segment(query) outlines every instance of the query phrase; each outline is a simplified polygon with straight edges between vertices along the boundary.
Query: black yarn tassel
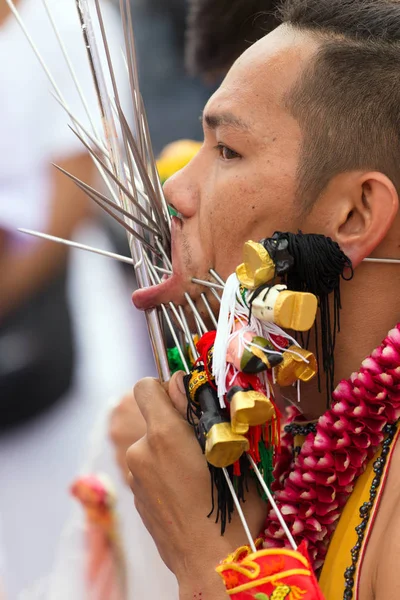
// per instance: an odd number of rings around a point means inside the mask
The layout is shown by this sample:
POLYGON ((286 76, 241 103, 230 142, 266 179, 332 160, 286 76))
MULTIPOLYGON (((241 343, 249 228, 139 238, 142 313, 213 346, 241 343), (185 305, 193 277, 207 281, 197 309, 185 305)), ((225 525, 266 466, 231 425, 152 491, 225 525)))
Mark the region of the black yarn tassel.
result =
MULTIPOLYGON (((208 517, 210 517, 215 513, 216 515, 215 522, 220 523, 221 535, 224 535, 227 524, 231 522, 234 511, 234 502, 222 469, 213 466, 208 464, 211 480, 211 496, 212 506, 208 517)), ((245 493, 248 489, 249 464, 245 456, 240 459, 241 475, 239 476, 233 475, 233 466, 226 468, 236 491, 237 496, 240 502, 245 502, 245 493)))
POLYGON ((326 376, 326 389, 328 406, 334 387, 335 366, 334 359, 334 353, 337 333, 340 332, 340 312, 341 308, 340 285, 341 279, 349 280, 354 276, 351 261, 331 238, 316 234, 290 233, 282 233, 278 232, 272 237, 279 240, 287 240, 289 253, 294 258, 294 264, 281 278, 290 290, 313 293, 318 298, 319 318, 315 325, 315 339, 317 358, 319 363, 319 351, 321 347, 322 359, 322 367, 326 376), (333 293, 333 316, 331 311, 330 298, 333 293), (350 270, 349 278, 344 275, 346 269, 350 270))

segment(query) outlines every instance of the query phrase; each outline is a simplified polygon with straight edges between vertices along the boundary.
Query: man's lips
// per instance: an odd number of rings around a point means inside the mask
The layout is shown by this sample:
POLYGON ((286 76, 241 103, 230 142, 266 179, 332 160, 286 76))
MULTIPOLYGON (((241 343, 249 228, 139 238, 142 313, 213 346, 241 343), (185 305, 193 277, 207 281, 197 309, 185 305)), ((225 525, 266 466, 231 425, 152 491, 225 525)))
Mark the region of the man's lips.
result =
POLYGON ((136 308, 142 310, 147 310, 168 302, 182 295, 182 284, 181 277, 175 273, 170 276, 164 276, 163 281, 156 285, 150 287, 138 289, 133 293, 132 300, 136 308))
POLYGON ((182 227, 182 223, 180 219, 174 217, 171 222, 171 249, 173 269, 173 274, 169 276, 164 275, 162 279, 161 283, 145 288, 138 289, 133 293, 132 300, 136 308, 143 310, 148 310, 167 302, 172 301, 176 302, 181 299, 183 295, 182 291, 183 285, 182 276, 180 275, 179 262, 179 258, 176 251, 176 238, 182 227))

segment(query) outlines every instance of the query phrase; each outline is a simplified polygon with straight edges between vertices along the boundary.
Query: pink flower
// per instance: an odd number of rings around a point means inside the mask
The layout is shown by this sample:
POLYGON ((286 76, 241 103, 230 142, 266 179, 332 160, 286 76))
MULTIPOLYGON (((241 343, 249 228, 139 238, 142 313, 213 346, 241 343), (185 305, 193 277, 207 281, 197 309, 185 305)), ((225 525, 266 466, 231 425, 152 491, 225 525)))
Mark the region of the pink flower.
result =
POLYGON ((334 513, 336 513, 339 506, 339 502, 332 502, 325 504, 319 503, 316 508, 315 514, 319 516, 325 524, 326 520, 327 515, 331 515, 334 513))
POLYGON ((314 448, 318 450, 326 451, 330 451, 335 447, 334 439, 329 436, 326 432, 318 429, 314 441, 314 448))
MULTIPOLYGON (((352 374, 350 378, 340 382, 333 394, 334 406, 318 420, 316 435, 309 434, 298 457, 293 461, 293 437, 287 434, 282 437, 282 451, 276 464, 274 489, 279 489, 276 494, 276 501, 297 542, 305 540, 315 569, 322 565, 333 533, 343 508, 354 489, 357 479, 364 471, 384 438, 383 429, 387 423, 394 423, 400 419, 400 324, 392 330, 379 348, 363 361, 360 371, 352 374)), ((274 545, 288 546, 288 542, 275 514, 270 511, 265 530, 265 543, 268 548, 274 545)), ((298 412, 291 409, 290 421, 298 418, 298 412)))
POLYGON ((388 338, 393 344, 396 348, 400 350, 400 326, 398 325, 397 327, 391 330, 388 334, 388 338))

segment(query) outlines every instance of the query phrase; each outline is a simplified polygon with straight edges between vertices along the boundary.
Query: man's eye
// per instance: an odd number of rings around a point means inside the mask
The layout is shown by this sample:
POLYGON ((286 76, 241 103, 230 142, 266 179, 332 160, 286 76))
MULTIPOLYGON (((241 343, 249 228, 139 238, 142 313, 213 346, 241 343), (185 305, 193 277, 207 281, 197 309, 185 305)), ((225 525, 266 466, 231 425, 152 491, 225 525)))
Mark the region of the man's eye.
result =
POLYGON ((241 157, 238 153, 234 151, 222 144, 218 144, 216 147, 219 153, 220 157, 224 160, 230 160, 238 158, 242 158, 241 157))

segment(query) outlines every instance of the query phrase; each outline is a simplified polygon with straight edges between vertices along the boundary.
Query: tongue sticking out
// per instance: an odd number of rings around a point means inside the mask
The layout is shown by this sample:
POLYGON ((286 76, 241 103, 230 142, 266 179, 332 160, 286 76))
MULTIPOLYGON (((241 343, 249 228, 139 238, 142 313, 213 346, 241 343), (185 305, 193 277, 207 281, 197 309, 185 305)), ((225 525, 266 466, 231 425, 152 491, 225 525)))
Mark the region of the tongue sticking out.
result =
POLYGON ((162 282, 153 286, 136 290, 133 294, 132 299, 133 303, 137 309, 144 310, 148 310, 164 303, 168 303, 170 301, 176 301, 177 296, 181 295, 182 292, 180 282, 180 277, 174 273, 171 277, 164 276, 162 282))
POLYGON ((182 227, 181 220, 174 216, 171 221, 171 259, 173 267, 173 272, 171 276, 164 275, 160 283, 149 287, 136 290, 133 294, 132 299, 133 303, 137 309, 144 310, 148 310, 160 305, 172 302, 182 304, 184 296, 183 291, 183 278, 181 274, 179 255, 176 252, 176 237, 179 233, 182 227))

